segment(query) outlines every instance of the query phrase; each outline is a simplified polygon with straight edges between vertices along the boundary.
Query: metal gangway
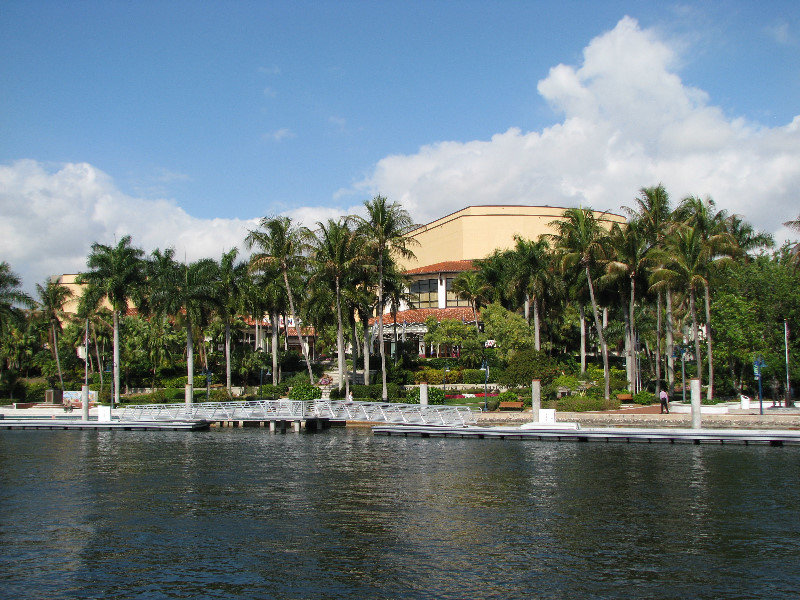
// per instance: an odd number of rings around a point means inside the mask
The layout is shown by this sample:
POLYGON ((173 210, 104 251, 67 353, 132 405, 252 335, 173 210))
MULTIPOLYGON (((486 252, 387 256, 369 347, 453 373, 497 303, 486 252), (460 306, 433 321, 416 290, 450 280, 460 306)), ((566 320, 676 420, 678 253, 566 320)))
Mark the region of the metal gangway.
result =
POLYGON ((121 421, 173 421, 182 420, 235 421, 300 421, 310 419, 328 419, 334 421, 356 421, 382 423, 457 426, 477 425, 476 412, 466 406, 451 406, 429 405, 331 400, 302 401, 282 399, 221 402, 211 402, 164 404, 132 405, 124 407, 118 415, 121 421))

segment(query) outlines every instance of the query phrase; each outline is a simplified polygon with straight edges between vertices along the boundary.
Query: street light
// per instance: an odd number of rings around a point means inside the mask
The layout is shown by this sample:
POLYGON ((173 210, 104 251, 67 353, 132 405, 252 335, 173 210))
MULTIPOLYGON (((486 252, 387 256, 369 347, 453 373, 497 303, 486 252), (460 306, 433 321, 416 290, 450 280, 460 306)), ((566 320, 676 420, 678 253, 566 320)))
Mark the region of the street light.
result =
POLYGON ((754 362, 754 373, 755 377, 758 381, 759 400, 760 412, 763 416, 763 406, 762 383, 762 371, 766 364, 762 356, 758 356, 754 362))
POLYGON ((447 361, 445 361, 445 366, 443 372, 443 391, 446 399, 446 376, 449 371, 449 369, 447 361))

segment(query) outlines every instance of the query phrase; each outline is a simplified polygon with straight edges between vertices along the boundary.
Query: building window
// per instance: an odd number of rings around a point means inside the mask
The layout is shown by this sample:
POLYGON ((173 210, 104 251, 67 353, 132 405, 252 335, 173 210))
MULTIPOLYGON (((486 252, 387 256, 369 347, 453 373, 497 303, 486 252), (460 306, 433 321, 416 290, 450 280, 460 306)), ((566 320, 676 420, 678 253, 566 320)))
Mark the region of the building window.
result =
POLYGON ((447 307, 462 307, 460 306, 469 307, 470 305, 467 299, 463 299, 458 297, 456 293, 452 291, 452 285, 454 278, 449 276, 446 280, 446 293, 447 307))
POLYGON ((414 304, 414 308, 438 308, 438 279, 424 279, 412 282, 409 292, 414 304))

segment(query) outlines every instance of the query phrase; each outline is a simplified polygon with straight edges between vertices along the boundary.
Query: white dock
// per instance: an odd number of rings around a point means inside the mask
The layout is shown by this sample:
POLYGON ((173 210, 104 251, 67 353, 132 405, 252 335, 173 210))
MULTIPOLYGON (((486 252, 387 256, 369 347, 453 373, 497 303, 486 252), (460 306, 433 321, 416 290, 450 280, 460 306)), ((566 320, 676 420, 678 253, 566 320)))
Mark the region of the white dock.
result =
POLYGON ((372 428, 374 435, 424 437, 444 437, 490 439, 540 440, 555 441, 591 442, 659 443, 771 445, 769 446, 800 445, 800 431, 792 430, 707 429, 694 429, 660 428, 656 429, 636 428, 594 428, 590 429, 555 427, 545 425, 539 428, 529 426, 525 428, 515 427, 463 427, 408 425, 380 425, 372 428))

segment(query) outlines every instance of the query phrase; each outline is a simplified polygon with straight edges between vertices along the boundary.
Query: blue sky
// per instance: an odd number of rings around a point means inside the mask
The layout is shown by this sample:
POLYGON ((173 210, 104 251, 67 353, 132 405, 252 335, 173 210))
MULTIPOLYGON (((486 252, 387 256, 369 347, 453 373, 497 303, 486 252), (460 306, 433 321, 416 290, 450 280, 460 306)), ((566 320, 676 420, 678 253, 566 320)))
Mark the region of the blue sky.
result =
POLYGON ((664 181, 676 201, 685 194, 712 195, 722 208, 741 213, 760 228, 785 236, 780 223, 800 213, 796 192, 800 176, 800 54, 800 5, 796 2, 263 2, 52 2, 4 0, 0 6, 0 207, 7 218, 0 228, 0 255, 25 277, 26 288, 49 274, 80 270, 91 241, 110 242, 127 232, 148 249, 173 245, 193 258, 239 244, 257 217, 284 212, 311 225, 316 220, 356 211, 364 200, 379 192, 404 203, 418 222, 426 222, 469 204, 509 203, 589 206, 619 211, 642 187, 664 181), (32 223, 42 217, 52 222, 43 228, 32 223))

